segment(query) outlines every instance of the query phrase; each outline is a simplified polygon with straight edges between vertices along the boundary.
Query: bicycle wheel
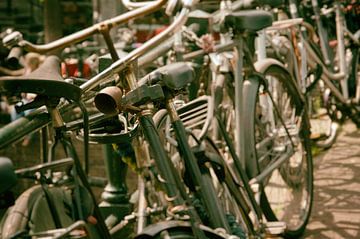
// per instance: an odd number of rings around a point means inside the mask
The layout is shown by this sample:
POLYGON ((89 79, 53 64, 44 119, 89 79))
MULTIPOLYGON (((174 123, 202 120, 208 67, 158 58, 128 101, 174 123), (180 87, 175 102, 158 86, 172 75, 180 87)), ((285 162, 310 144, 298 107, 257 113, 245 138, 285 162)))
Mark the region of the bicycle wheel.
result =
MULTIPOLYGON (((26 235, 42 232, 56 228, 52 215, 43 190, 40 186, 33 186, 20 195, 20 196, 16 201, 14 206, 10 208, 2 219, 0 231, 1 233, 1 238, 10 238, 16 234, 23 233, 26 235)), ((70 226, 74 221, 72 218, 72 202, 70 192, 60 188, 54 187, 48 188, 49 195, 53 198, 54 206, 57 212, 59 221, 62 227, 70 226)))
POLYGON ((313 169, 309 135, 309 123, 305 107, 294 82, 286 69, 277 64, 265 64, 259 71, 263 73, 266 83, 245 81, 244 86, 244 98, 243 107, 244 113, 248 118, 244 123, 246 144, 245 148, 246 161, 257 162, 253 164, 247 164, 247 170, 250 174, 250 178, 256 178, 261 187, 260 204, 266 217, 270 221, 282 221, 286 223, 285 237, 297 237, 303 233, 307 224, 311 212, 313 196, 313 169), (269 169, 277 164, 274 170, 269 169))

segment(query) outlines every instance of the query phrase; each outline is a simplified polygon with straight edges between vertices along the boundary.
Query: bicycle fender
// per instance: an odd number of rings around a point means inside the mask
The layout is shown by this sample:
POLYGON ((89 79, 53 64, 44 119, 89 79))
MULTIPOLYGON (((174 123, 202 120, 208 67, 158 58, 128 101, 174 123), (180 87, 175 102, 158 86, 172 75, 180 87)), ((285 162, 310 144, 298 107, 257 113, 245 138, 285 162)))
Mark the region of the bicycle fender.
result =
POLYGON ((163 231, 168 230, 174 228, 184 228, 182 229, 188 228, 190 227, 190 223, 183 221, 163 221, 158 223, 152 224, 148 226, 139 234, 134 238, 137 239, 146 239, 154 237, 163 231))
POLYGON ((271 65, 275 65, 274 64, 284 68, 286 67, 279 61, 275 59, 271 58, 266 58, 266 59, 254 62, 254 66, 257 72, 262 73, 264 73, 267 68, 271 65))
MULTIPOLYGON (((189 222, 185 221, 178 221, 172 220, 174 221, 164 221, 149 225, 148 227, 144 228, 144 230, 133 239, 148 239, 153 238, 160 235, 161 232, 169 230, 173 230, 177 229, 180 231, 185 231, 192 230, 191 225, 189 222)), ((213 237, 211 238, 217 238, 219 239, 224 238, 223 236, 211 229, 203 225, 199 225, 200 229, 206 233, 210 233, 213 237)))
MULTIPOLYGON (((243 97, 247 100, 242 101, 241 114, 246 117, 249 113, 247 109, 251 109, 255 108, 257 95, 258 95, 258 89, 261 84, 266 85, 265 79, 259 74, 252 74, 244 81, 243 92, 243 97)), ((256 152, 252 146, 256 144, 255 142, 255 138, 249 138, 244 142, 245 154, 245 165, 247 173, 250 177, 255 177, 258 173, 256 158, 256 152)), ((246 128, 242 130, 247 130, 246 128)))
POLYGON ((283 68, 283 70, 287 72, 288 76, 290 81, 292 81, 292 85, 297 92, 298 93, 298 97, 295 99, 300 99, 294 103, 296 103, 298 107, 303 108, 303 106, 305 103, 305 99, 298 86, 298 85, 293 78, 284 65, 279 61, 275 59, 271 58, 266 58, 266 59, 258 61, 254 63, 255 70, 259 73, 264 74, 269 67, 273 66, 277 66, 283 68))

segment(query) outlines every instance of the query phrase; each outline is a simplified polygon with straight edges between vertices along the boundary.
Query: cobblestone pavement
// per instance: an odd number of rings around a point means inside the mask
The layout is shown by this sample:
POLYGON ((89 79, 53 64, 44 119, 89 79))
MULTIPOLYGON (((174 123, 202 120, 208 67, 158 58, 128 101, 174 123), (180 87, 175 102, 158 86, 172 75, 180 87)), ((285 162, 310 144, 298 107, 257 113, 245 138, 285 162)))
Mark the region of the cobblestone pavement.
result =
POLYGON ((351 239, 360 238, 360 131, 351 122, 347 122, 342 128, 340 133, 336 142, 330 149, 325 151, 314 157, 314 162, 315 166, 314 170, 315 182, 314 201, 312 215, 305 234, 302 238, 307 239, 313 238, 322 239, 351 239))

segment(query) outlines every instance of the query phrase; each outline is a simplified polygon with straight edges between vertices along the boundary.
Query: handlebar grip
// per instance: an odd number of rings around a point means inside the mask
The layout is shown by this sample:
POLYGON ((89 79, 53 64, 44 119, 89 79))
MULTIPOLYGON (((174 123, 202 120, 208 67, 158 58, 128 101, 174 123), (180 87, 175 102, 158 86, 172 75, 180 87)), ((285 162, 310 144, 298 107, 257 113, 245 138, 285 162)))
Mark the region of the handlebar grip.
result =
POLYGON ((16 31, 13 32, 3 38, 3 45, 8 48, 11 48, 19 44, 19 42, 23 40, 23 36, 20 32, 16 31))

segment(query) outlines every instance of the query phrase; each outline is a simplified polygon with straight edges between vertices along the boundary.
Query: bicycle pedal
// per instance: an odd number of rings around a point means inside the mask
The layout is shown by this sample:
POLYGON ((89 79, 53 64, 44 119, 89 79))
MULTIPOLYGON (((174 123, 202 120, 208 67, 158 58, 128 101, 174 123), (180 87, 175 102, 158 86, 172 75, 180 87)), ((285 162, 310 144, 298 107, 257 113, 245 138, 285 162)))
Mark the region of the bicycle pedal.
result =
POLYGON ((266 222, 265 225, 265 230, 266 234, 270 237, 276 236, 281 234, 284 233, 284 232, 286 228, 286 223, 281 221, 275 221, 273 222, 266 222))

